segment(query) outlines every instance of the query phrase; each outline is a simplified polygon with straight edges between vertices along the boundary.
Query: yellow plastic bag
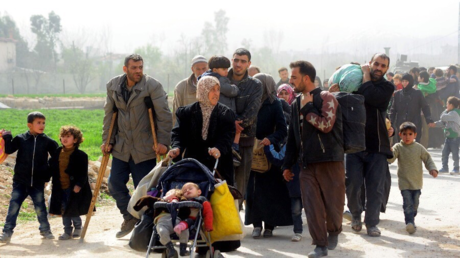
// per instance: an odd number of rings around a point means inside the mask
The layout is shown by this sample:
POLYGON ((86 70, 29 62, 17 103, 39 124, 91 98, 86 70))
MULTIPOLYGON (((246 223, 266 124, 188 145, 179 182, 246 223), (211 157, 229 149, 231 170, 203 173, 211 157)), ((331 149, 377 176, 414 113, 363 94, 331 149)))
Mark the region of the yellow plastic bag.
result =
POLYGON ((210 202, 212 207, 213 213, 213 231, 211 231, 211 241, 212 243, 221 239, 226 236, 231 235, 242 234, 241 222, 237 208, 236 210, 234 199, 230 191, 226 181, 222 181, 215 185, 215 189, 213 194, 211 195, 210 202))

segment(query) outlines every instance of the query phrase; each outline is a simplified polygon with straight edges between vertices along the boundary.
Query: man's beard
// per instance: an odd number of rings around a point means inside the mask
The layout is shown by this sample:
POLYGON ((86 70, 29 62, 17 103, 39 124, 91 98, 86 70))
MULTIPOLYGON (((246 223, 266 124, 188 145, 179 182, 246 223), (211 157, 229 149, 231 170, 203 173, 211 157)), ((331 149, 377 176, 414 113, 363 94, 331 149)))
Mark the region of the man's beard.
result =
POLYGON ((302 83, 304 82, 302 82, 298 85, 300 86, 294 86, 294 92, 297 93, 302 93, 305 89, 306 86, 302 83))
POLYGON ((128 71, 127 76, 129 80, 134 82, 137 83, 141 80, 142 76, 142 75, 140 76, 138 80, 136 80, 136 76, 135 78, 136 73, 129 73, 128 71))
POLYGON ((371 70, 370 72, 371 80, 374 81, 380 80, 380 79, 386 74, 381 71, 377 71, 371 70))

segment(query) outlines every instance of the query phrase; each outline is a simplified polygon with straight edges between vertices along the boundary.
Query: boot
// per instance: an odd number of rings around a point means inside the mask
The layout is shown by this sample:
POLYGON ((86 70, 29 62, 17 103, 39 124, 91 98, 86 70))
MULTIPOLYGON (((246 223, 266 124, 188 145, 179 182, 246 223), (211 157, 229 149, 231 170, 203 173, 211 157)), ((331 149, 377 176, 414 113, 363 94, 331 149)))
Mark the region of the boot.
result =
POLYGON ((10 243, 11 239, 13 233, 11 232, 3 232, 1 236, 0 234, 0 243, 4 243, 6 244, 10 243))
POLYGON ((72 235, 73 238, 79 238, 81 235, 82 229, 80 228, 76 229, 78 228, 75 228, 72 235))
POLYGON ((318 244, 314 250, 315 251, 310 252, 308 255, 309 258, 316 258, 326 256, 328 255, 328 251, 327 247, 323 246, 318 246, 318 244))
POLYGON ((69 235, 69 232, 65 232, 57 238, 60 240, 68 240, 72 238, 71 232, 69 235))
POLYGON ((51 231, 49 230, 47 231, 41 231, 40 234, 42 236, 46 239, 55 239, 55 238, 51 231))
POLYGON ((329 232, 328 239, 328 243, 329 243, 327 247, 328 250, 334 250, 336 247, 338 243, 338 235, 331 235, 329 232))
POLYGON ((135 225, 139 220, 133 217, 133 218, 126 220, 123 221, 120 231, 119 230, 116 234, 116 238, 121 238, 127 235, 133 230, 135 225))
POLYGON ((187 243, 180 243, 180 256, 189 256, 190 254, 190 253, 187 249, 187 243))
POLYGON ((172 242, 168 242, 166 245, 166 257, 169 258, 174 258, 178 256, 177 252, 174 247, 174 244, 172 242))

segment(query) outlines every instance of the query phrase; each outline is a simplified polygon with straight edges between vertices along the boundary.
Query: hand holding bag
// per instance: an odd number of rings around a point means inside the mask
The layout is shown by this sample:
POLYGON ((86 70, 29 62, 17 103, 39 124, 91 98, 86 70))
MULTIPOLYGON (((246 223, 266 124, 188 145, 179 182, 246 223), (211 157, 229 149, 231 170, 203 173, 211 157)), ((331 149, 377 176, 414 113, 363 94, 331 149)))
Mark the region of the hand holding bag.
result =
POLYGON ((271 168, 271 164, 268 160, 265 154, 264 149, 264 145, 261 144, 261 140, 255 139, 255 141, 253 149, 253 156, 251 170, 256 172, 263 173, 267 172, 271 168))

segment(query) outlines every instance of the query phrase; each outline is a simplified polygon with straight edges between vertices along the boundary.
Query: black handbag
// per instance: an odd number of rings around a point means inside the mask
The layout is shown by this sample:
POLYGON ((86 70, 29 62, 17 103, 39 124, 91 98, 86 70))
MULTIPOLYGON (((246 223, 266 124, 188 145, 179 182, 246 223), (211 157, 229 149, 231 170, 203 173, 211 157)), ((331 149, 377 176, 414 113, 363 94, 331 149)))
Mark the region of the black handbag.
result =
MULTIPOLYGON (((152 235, 154 223, 153 213, 153 209, 148 209, 142 216, 141 220, 136 224, 132 232, 131 237, 129 241, 129 246, 133 249, 137 251, 141 251, 143 252, 147 251, 150 239, 152 235)), ((161 243, 158 241, 156 241, 156 245, 158 245, 161 243)))

